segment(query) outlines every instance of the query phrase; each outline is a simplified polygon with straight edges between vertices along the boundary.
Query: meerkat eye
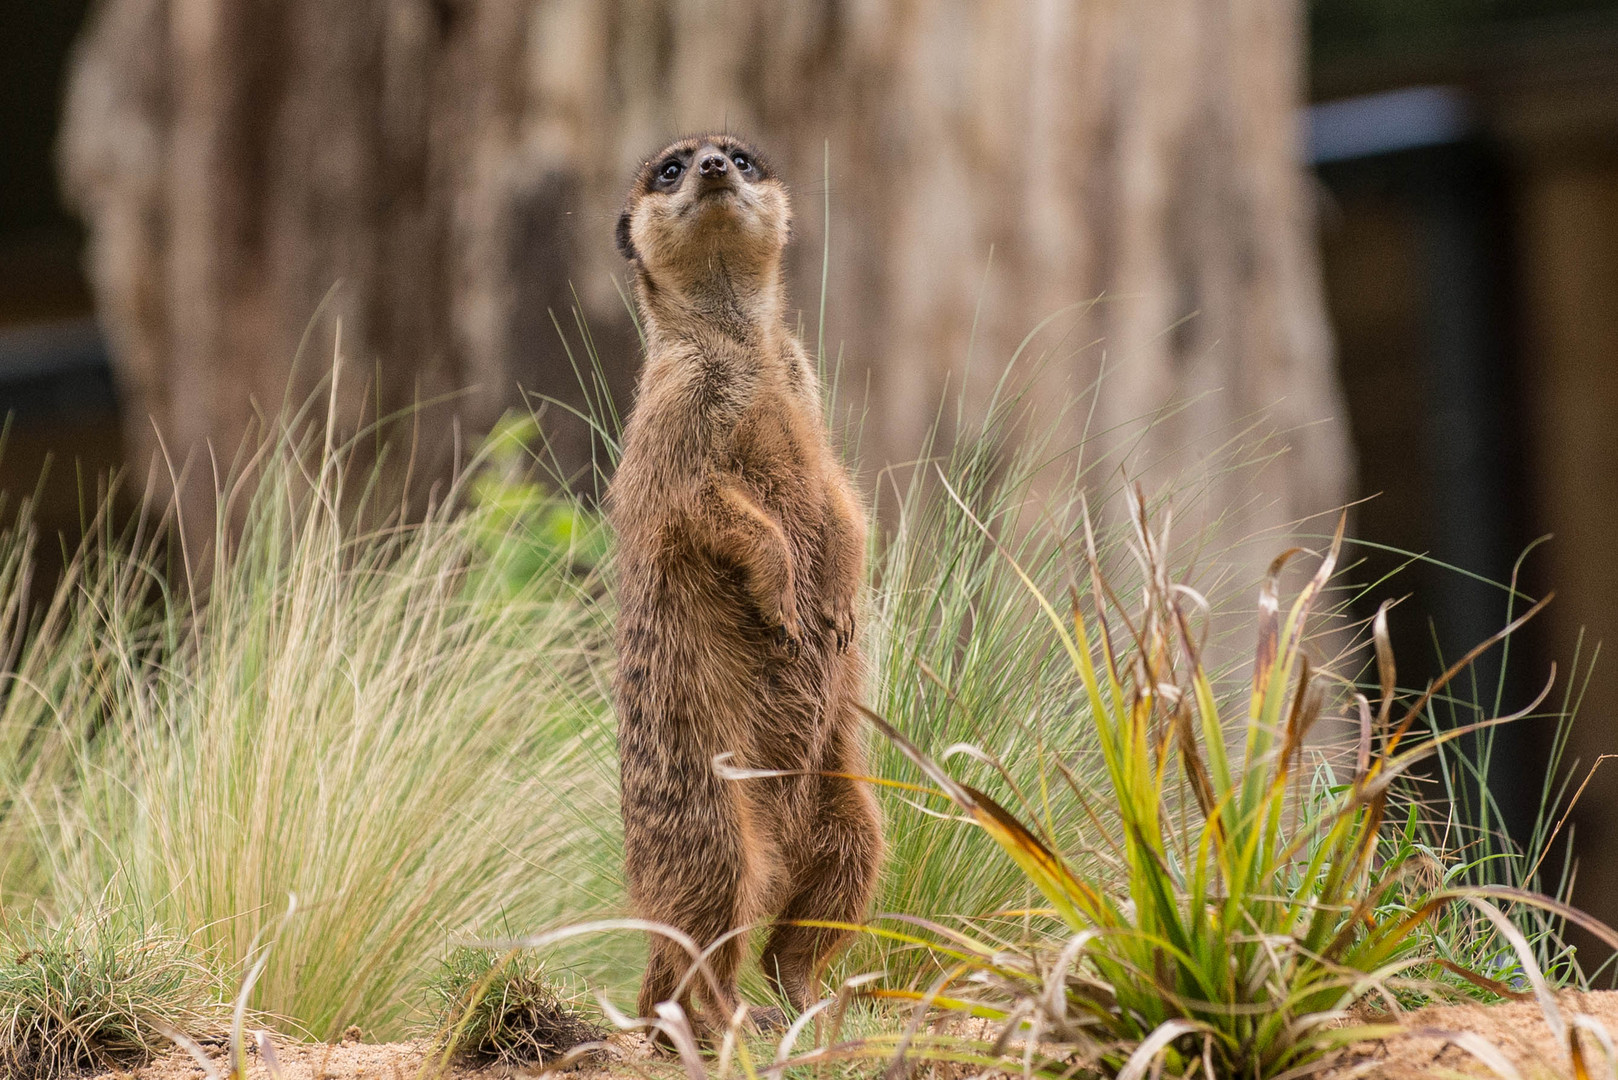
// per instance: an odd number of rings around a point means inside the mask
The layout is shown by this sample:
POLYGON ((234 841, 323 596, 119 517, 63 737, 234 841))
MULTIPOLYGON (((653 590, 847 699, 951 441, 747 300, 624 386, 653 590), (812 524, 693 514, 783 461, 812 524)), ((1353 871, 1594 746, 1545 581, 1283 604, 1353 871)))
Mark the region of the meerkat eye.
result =
POLYGON ((732 160, 740 171, 749 173, 752 169, 752 164, 746 155, 742 153, 737 153, 733 155, 732 160))
POLYGON ((660 182, 671 183, 678 178, 683 170, 683 166, 677 161, 672 160, 663 164, 657 175, 660 182))

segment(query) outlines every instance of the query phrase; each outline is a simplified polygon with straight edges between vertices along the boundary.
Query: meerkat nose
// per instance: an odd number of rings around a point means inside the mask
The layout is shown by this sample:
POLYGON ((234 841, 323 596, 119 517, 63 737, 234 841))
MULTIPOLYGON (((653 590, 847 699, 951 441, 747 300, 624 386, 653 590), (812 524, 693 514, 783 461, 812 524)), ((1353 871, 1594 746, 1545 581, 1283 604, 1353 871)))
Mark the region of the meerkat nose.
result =
POLYGON ((698 171, 701 176, 707 177, 712 176, 716 177, 725 174, 729 166, 725 155, 714 153, 702 157, 698 164, 698 171))

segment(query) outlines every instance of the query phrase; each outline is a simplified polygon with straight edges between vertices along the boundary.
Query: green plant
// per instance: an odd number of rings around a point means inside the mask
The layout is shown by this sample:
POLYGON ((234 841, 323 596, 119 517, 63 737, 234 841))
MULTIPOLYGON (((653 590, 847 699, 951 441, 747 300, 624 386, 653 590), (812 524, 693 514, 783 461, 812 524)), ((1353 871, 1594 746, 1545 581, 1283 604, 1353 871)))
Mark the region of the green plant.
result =
MULTIPOLYGON (((1589 777, 1610 755, 1599 756, 1580 782, 1578 761, 1566 761, 1572 725, 1600 653, 1599 643, 1587 653, 1581 632, 1557 706, 1540 721, 1551 720, 1544 771, 1531 830, 1520 842, 1507 834, 1490 777, 1497 727, 1485 727, 1469 739, 1438 745, 1433 772, 1441 785, 1443 814, 1424 821, 1427 844, 1448 849, 1445 886, 1505 887, 1544 893, 1564 902, 1570 900, 1575 878, 1572 829, 1567 830, 1565 847, 1558 853, 1554 848, 1589 777)), ((1436 945, 1449 961, 1520 984, 1524 981, 1515 947, 1478 925, 1475 911, 1452 906, 1437 916, 1436 945)), ((1537 905, 1518 905, 1509 913, 1531 947, 1535 965, 1555 984, 1589 987, 1600 972, 1586 970, 1575 950, 1564 938, 1563 919, 1537 905)), ((1514 644, 1503 640, 1498 675, 1494 685, 1464 685, 1449 693, 1432 695, 1423 718, 1430 735, 1472 724, 1500 710, 1514 644)), ((1517 590, 1521 566, 1536 544, 1523 551, 1505 588, 1505 620, 1512 621, 1523 595, 1517 590)))
MULTIPOLYGON (((1139 1077, 1157 1059, 1173 1075, 1272 1077, 1290 1074, 1368 1031, 1339 1024, 1349 1006, 1429 963, 1432 915, 1459 900, 1490 908, 1487 897, 1541 903, 1566 918, 1586 919, 1546 898, 1506 889, 1445 890, 1411 844, 1383 844, 1390 791, 1411 766, 1481 725, 1449 730, 1413 745, 1411 733, 1429 698, 1483 649, 1482 645, 1408 706, 1398 702, 1383 612, 1375 629, 1383 685, 1377 710, 1357 697, 1360 734, 1351 780, 1313 787, 1303 766, 1309 732, 1324 708, 1329 684, 1313 671, 1304 649, 1306 621, 1331 576, 1342 527, 1315 575, 1283 613, 1276 584, 1288 556, 1274 562, 1260 601, 1257 650, 1249 693, 1220 692, 1204 667, 1198 617, 1207 606, 1196 592, 1171 581, 1162 536, 1152 534, 1139 493, 1131 505, 1143 589, 1133 618, 1103 573, 1092 534, 1087 535, 1089 616, 1075 590, 1069 623, 1021 570, 1082 690, 1078 710, 1095 734, 1105 781, 1096 788, 1057 754, 1031 794, 1010 782, 1030 825, 978 789, 960 782, 875 713, 871 719, 937 788, 1009 856, 1048 906, 1023 915, 1033 931, 1021 945, 978 926, 976 934, 922 921, 925 933, 879 928, 872 934, 926 950, 940 972, 928 987, 880 991, 1000 1022, 998 1039, 920 1037, 913 1023, 894 1048, 993 1063, 1018 1036, 1027 1066, 1067 1076, 1074 1058, 1122 1078, 1139 1077), (1057 786, 1065 786, 1091 825, 1080 836, 1055 828, 1051 807, 1057 786), (1068 852, 1099 841, 1108 873, 1076 873, 1068 852)), ((1537 605, 1486 645, 1508 634, 1543 605, 1537 605)))
POLYGON ((463 945, 452 950, 427 986, 437 1033, 435 1053, 514 1065, 554 1062, 579 1045, 600 1040, 606 1031, 585 1017, 575 996, 564 993, 542 963, 519 950, 505 952, 463 945))
POLYGON ((0 1073, 8 1077, 56 1077, 83 1067, 138 1062, 160 1049, 169 1039, 162 1028, 171 1027, 200 1038, 216 1036, 223 1032, 228 1011, 220 984, 194 942, 177 936, 148 932, 131 922, 125 913, 98 911, 54 924, 0 918, 0 1073))
POLYGON ((606 559, 608 532, 599 512, 586 508, 576 499, 555 492, 535 478, 536 447, 542 435, 537 419, 530 413, 507 412, 485 439, 467 491, 474 537, 483 557, 475 574, 496 577, 509 597, 528 589, 556 591, 569 577, 586 578, 606 559))
MULTIPOLYGON (((1411 738, 1436 737, 1456 728, 1471 727, 1463 737, 1435 742, 1432 759, 1409 784, 1402 782, 1390 792, 1389 815, 1404 824, 1383 834, 1381 860, 1398 861, 1415 857, 1441 876, 1444 889, 1502 887, 1546 895, 1565 904, 1571 900, 1575 868, 1568 819, 1594 768, 1611 755, 1601 755, 1587 773, 1567 757, 1569 738, 1600 649, 1586 649, 1581 634, 1558 697, 1543 711, 1525 711, 1520 717, 1547 749, 1531 826, 1524 837, 1509 834, 1490 771, 1501 726, 1482 722, 1499 713, 1515 677, 1511 664, 1518 654, 1513 633, 1500 637, 1497 664, 1470 667, 1426 697, 1411 738), (1494 679, 1481 677, 1492 667, 1494 679)), ((1435 914, 1429 926, 1437 961, 1494 976, 1519 994, 1527 983, 1515 950, 1475 907, 1450 904, 1435 914)), ((1535 904, 1514 904, 1506 912, 1532 948, 1537 966, 1553 984, 1589 988, 1601 974, 1587 969, 1565 934, 1565 920, 1554 911, 1535 904)), ((1499 590, 1503 623, 1511 624, 1530 599, 1518 588, 1522 565, 1545 537, 1524 549, 1506 582, 1490 582, 1451 564, 1355 538, 1351 545, 1397 555, 1403 565, 1349 593, 1356 607, 1387 585, 1401 592, 1403 571, 1419 564, 1499 590)), ((1366 648, 1370 661, 1359 681, 1368 695, 1380 693, 1381 665, 1391 666, 1391 652, 1366 648)), ((1347 783, 1350 778, 1328 755, 1316 764, 1317 781, 1328 786, 1347 783)), ((1441 649, 1434 652, 1441 671, 1449 667, 1441 649)), ((1414 698, 1421 688, 1401 687, 1398 693, 1414 698)), ((1364 646, 1373 645, 1373 635, 1363 636, 1364 646)), ((1439 973, 1458 985, 1466 980, 1439 973)))

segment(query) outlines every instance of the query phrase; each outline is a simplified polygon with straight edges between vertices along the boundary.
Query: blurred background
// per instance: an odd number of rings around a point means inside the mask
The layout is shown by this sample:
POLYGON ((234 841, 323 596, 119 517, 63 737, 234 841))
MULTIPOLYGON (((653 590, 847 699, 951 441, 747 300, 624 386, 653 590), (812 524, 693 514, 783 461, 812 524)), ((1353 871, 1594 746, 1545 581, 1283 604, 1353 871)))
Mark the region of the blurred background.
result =
MULTIPOLYGON (((1431 555, 1395 578, 1395 641, 1408 683, 1502 625, 1512 564, 1532 539, 1555 534, 1525 562, 1525 588, 1559 597, 1513 658, 1506 704, 1530 698, 1549 659, 1583 676, 1595 643, 1618 629, 1618 1, 1605 0, 1107 0, 1063 3, 647 0, 5 0, 0 47, 0 409, 9 419, 0 480, 9 507, 32 497, 40 529, 73 542, 105 472, 126 470, 125 501, 148 489, 201 520, 211 513, 209 447, 227 463, 257 418, 313 391, 330 371, 337 321, 343 324, 339 418, 348 431, 420 401, 435 402, 408 424, 420 483, 439 480, 505 409, 549 397, 584 406, 575 367, 593 347, 612 395, 627 403, 638 356, 611 237, 620 197, 640 158, 683 130, 729 127, 757 138, 792 185, 798 210, 791 273, 807 339, 839 364, 839 395, 858 415, 866 471, 914 456, 946 397, 984 409, 1007 360, 1038 326, 1017 381, 1032 388, 1036 423, 1065 433, 1131 431, 1144 481, 1173 479, 1265 427, 1289 449, 1206 479, 1227 537, 1324 532, 1319 514, 1353 499, 1365 581, 1406 562, 1376 545, 1431 555), (1143 435, 1128 422, 1160 413, 1143 435)), ((1618 921, 1618 767, 1596 777, 1574 815, 1582 862, 1575 902, 1618 921)), ((1530 723, 1510 729, 1490 770, 1513 830, 1530 827, 1550 736, 1530 723)), ((1617 744, 1618 664, 1590 675, 1572 748, 1584 768, 1617 744)), ((584 472, 596 447, 587 426, 554 405, 542 417, 564 471, 584 472)))

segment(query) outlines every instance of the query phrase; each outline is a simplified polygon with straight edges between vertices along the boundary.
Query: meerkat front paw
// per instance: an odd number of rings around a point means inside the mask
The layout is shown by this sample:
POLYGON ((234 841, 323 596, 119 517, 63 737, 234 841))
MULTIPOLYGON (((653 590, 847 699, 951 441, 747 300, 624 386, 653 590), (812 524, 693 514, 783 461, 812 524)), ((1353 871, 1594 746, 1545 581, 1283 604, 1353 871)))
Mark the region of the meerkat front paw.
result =
POLYGON ((829 601, 822 609, 821 616, 826 626, 834 632, 836 648, 839 653, 845 653, 851 645, 854 638, 856 622, 854 601, 852 597, 841 597, 829 601))
POLYGON ((802 627, 795 609, 790 607, 779 610, 772 622, 774 642, 777 649, 784 653, 789 660, 796 660, 801 652, 802 636, 802 627))

